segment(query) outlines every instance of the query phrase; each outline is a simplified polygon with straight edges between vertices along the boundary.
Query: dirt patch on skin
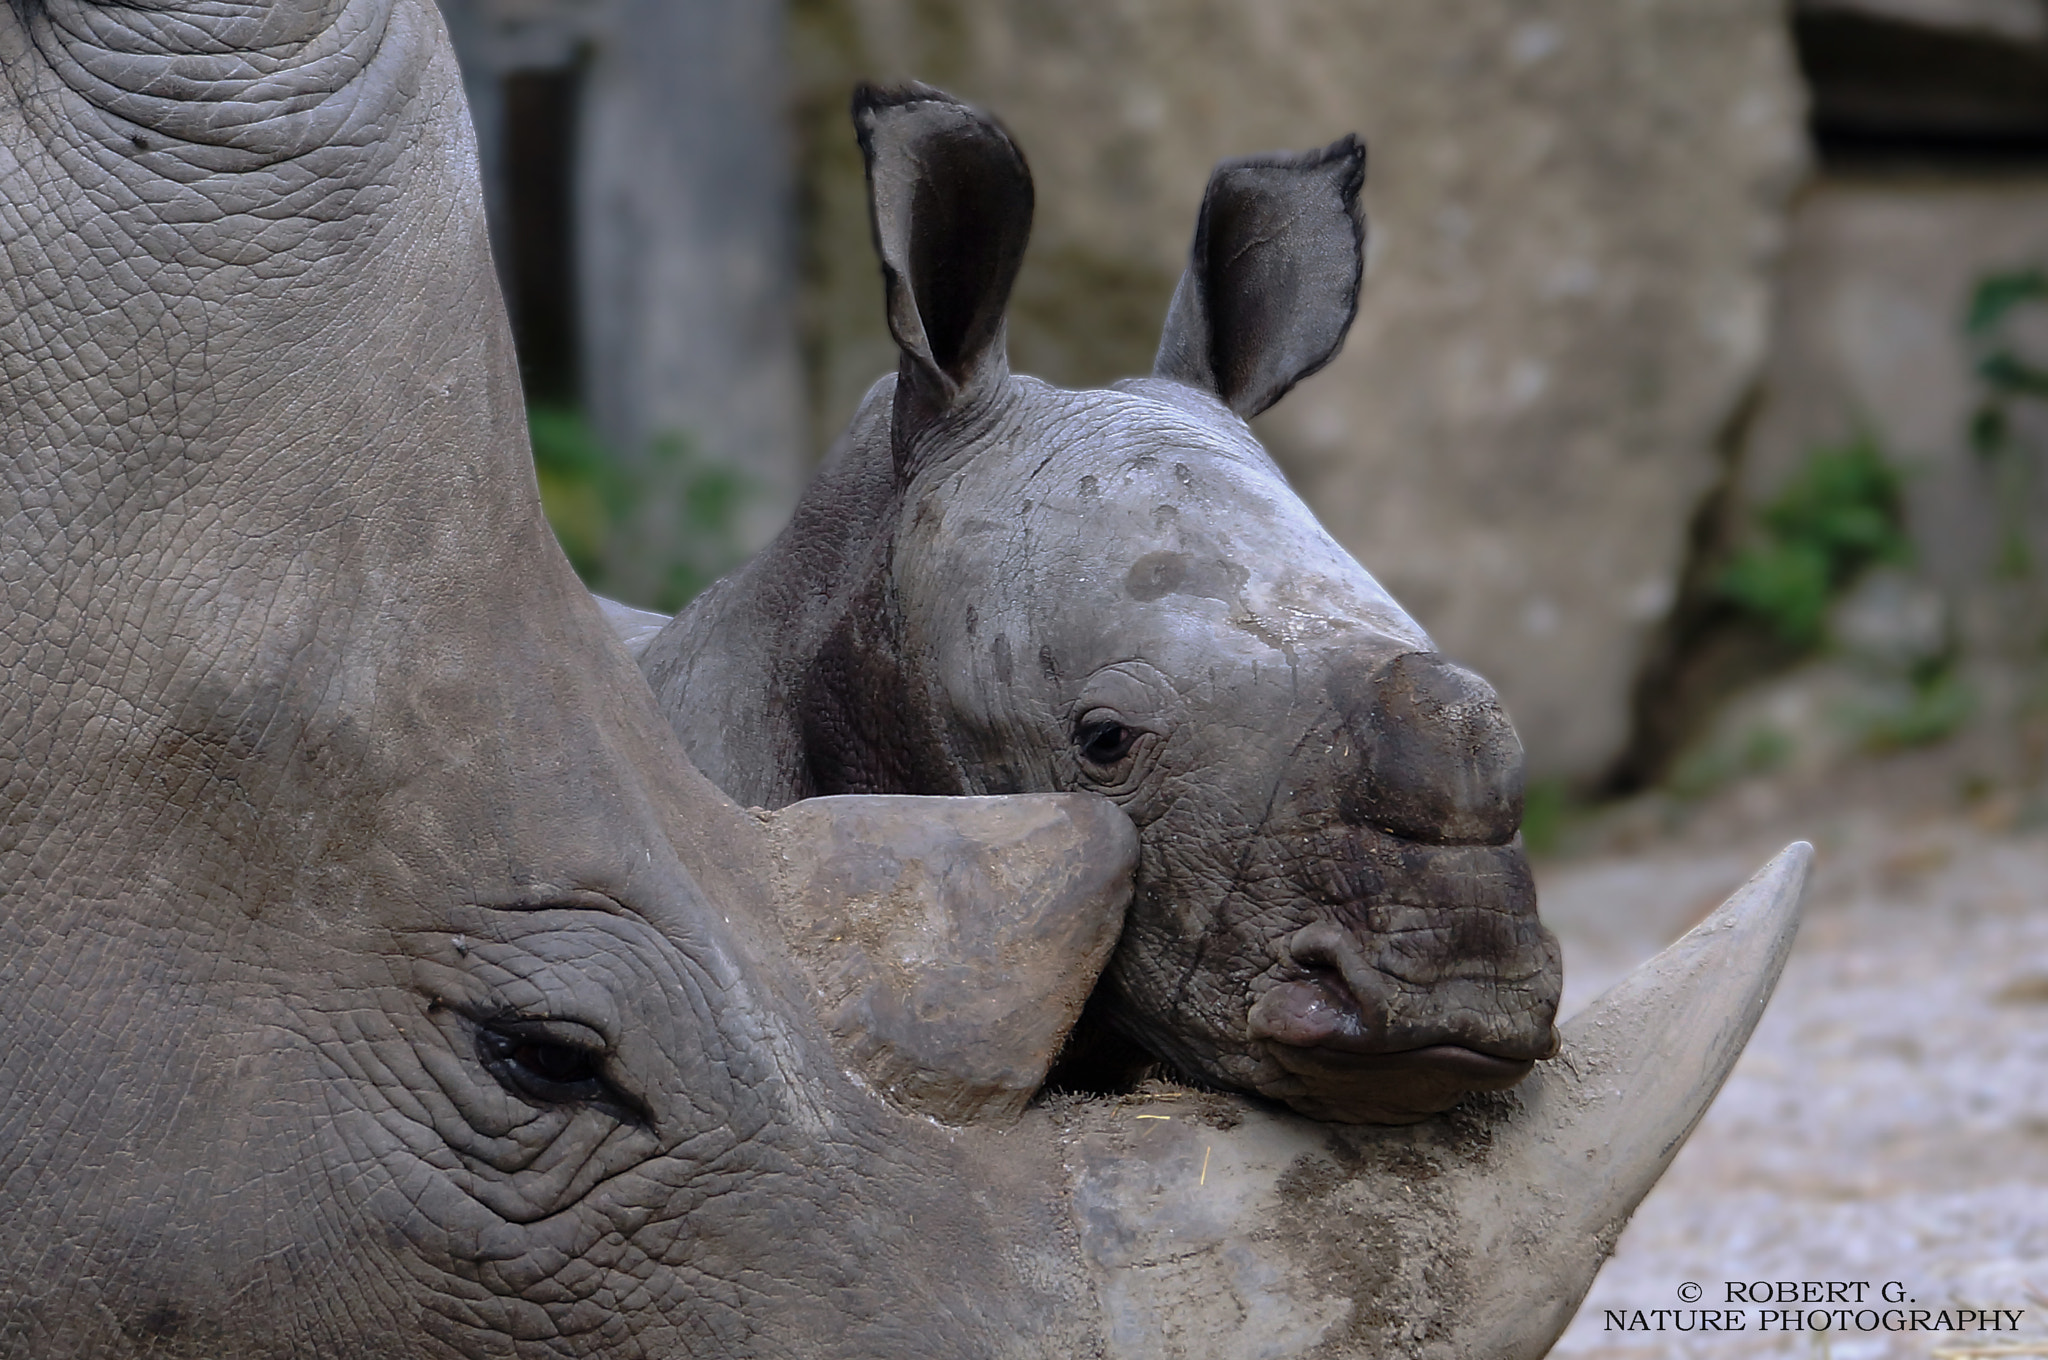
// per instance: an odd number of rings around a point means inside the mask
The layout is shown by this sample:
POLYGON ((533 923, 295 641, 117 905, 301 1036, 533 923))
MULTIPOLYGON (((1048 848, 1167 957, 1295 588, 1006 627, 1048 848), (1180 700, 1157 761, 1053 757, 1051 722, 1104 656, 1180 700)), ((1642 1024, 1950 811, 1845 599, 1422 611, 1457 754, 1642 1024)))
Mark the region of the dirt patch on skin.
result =
POLYGON ((1409 1291, 1402 1286, 1406 1263, 1402 1235, 1389 1224, 1371 1222, 1363 1233, 1329 1231, 1317 1211, 1322 1194, 1299 1189, 1322 1178, 1305 1169, 1288 1173, 1292 1210, 1275 1230, 1311 1244, 1325 1262, 1331 1282, 1356 1302, 1349 1320, 1312 1353, 1318 1356, 1341 1356, 1381 1352, 1380 1348, 1408 1338, 1402 1335, 1412 1311, 1409 1291))
POLYGON ((1334 1126, 1322 1151, 1295 1159, 1278 1184, 1284 1208, 1276 1232, 1290 1234, 1326 1262, 1331 1280, 1357 1302, 1354 1313, 1313 1354, 1317 1356, 1410 1355, 1442 1340, 1474 1294, 1474 1272, 1485 1268, 1460 1246, 1451 1225, 1457 1212, 1443 1174, 1457 1166, 1483 1163, 1491 1158, 1495 1126, 1521 1109, 1520 1097, 1512 1090, 1470 1097, 1430 1122, 1427 1144, 1419 1130, 1334 1126), (1371 1214, 1361 1214, 1356 1200, 1367 1183, 1384 1190, 1390 1180, 1403 1191, 1399 1200, 1378 1202, 1371 1214))
POLYGON ((1491 1155, 1495 1130, 1502 1122, 1522 1109, 1523 1102, 1517 1089, 1506 1090, 1469 1096, 1440 1118, 1442 1125, 1451 1134, 1440 1145, 1475 1163, 1485 1160, 1491 1155))
MULTIPOLYGON (((1549 1258, 1558 1239, 1547 1200, 1507 1210, 1498 1233, 1475 1228, 1474 1215, 1498 1216, 1495 1190, 1528 1109, 1519 1090, 1469 1099, 1452 1112, 1408 1127, 1342 1126, 1303 1120, 1263 1101, 1203 1092, 1171 1081, 1151 1080, 1115 1097, 1055 1095, 1038 1103, 1060 1132, 1066 1167, 1076 1180, 1076 1220, 1087 1256, 1105 1276, 1105 1305, 1114 1331, 1146 1355, 1197 1356, 1248 1354, 1386 1358, 1443 1353, 1516 1324, 1502 1311, 1502 1273, 1529 1275, 1530 1258, 1549 1258), (1219 1116, 1235 1134, 1214 1133, 1219 1116)), ((1560 1301, 1538 1291, 1530 1306, 1561 1322, 1560 1301)))
POLYGON ((1455 1243, 1460 1236, 1451 1227, 1457 1210, 1444 1174, 1456 1166, 1484 1162, 1492 1155, 1492 1126, 1521 1107, 1512 1091, 1473 1097, 1430 1122, 1427 1144, 1416 1130, 1334 1126, 1321 1150, 1295 1158, 1277 1183, 1283 1209, 1272 1231, 1298 1242, 1303 1258, 1321 1261, 1331 1287, 1356 1301, 1351 1316, 1312 1353, 1317 1356, 1412 1355, 1443 1339, 1474 1294, 1474 1272, 1485 1267, 1455 1243), (1400 1195, 1381 1199, 1365 1213, 1358 1197, 1368 1193, 1386 1194, 1389 1184, 1399 1187, 1400 1195))
POLYGON ((2001 987, 1992 997, 1994 1004, 2013 1006, 2036 1005, 2048 1005, 2048 975, 2031 975, 2017 978, 2001 987))

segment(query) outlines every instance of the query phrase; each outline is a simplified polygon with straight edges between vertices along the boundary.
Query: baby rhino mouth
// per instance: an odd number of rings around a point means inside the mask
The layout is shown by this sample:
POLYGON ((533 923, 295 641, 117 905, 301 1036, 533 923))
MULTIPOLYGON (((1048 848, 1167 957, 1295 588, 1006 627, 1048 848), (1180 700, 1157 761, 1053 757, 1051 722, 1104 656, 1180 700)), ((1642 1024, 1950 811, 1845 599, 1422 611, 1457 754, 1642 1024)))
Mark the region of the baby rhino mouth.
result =
MULTIPOLYGON (((1305 926, 1285 941, 1279 978, 1258 997, 1248 1016, 1250 1035, 1283 1071, 1265 1090, 1310 1117, 1353 1123, 1406 1124, 1443 1111, 1470 1093, 1503 1089, 1523 1080, 1537 1061, 1554 1056, 1559 1042, 1554 1023, 1561 973, 1555 940, 1532 919, 1489 957, 1463 957, 1444 970, 1411 955, 1409 945, 1442 937, 1428 928, 1371 935, 1372 945, 1331 922, 1305 926)), ((1421 908, 1392 908, 1397 915, 1421 914, 1421 908)))

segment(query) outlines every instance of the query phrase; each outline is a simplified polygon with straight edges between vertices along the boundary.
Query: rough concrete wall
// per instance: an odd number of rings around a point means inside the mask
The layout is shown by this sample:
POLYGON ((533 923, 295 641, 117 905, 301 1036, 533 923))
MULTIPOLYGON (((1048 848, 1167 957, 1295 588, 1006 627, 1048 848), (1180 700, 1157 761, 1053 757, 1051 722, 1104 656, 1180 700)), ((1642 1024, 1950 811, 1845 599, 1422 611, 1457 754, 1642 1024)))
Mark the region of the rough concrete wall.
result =
POLYGON ((683 434, 707 461, 740 467, 759 487, 740 538, 756 547, 780 527, 808 465, 794 317, 796 268, 781 5, 769 0, 615 0, 607 38, 588 51, 581 135, 579 247, 585 335, 583 387, 593 422, 617 447, 636 452, 663 435, 683 434))
POLYGON ((845 100, 855 78, 923 78, 992 107, 1018 135, 1038 179, 1038 225, 1012 310, 1015 366, 1069 384, 1146 370, 1209 168, 1220 156, 1320 144, 1354 128, 1370 143, 1371 264, 1358 322, 1344 355, 1261 420, 1262 434, 1320 516, 1455 657, 1483 671, 1502 689, 1539 777, 1591 775, 1623 744, 1629 687, 1646 633, 1670 603, 1690 513, 1720 472, 1714 442, 1764 361, 1770 282, 1788 197, 1803 169, 1802 101, 1779 6, 1769 0, 1441 0, 1425 5, 1393 0, 796 0, 792 7, 806 210, 808 368, 820 440, 840 426, 864 385, 892 366, 845 100))
MULTIPOLYGON (((576 66, 581 76, 576 159, 576 259, 583 404, 604 441, 629 458, 645 458, 655 441, 679 435, 702 461, 742 469, 755 491, 744 502, 737 537, 746 548, 764 544, 780 526, 809 466, 796 326, 797 269, 784 12, 778 0, 441 0, 461 59, 479 140, 498 249, 504 249, 502 78, 515 71, 576 66)), ((661 556, 643 548, 681 536, 674 496, 654 496, 619 539, 609 588, 648 599, 660 593, 646 573, 661 556)))
MULTIPOLYGON (((1767 394, 1746 455, 1741 492, 1750 504, 1765 502, 1812 450, 1868 430, 1908 469, 1906 514, 1922 572, 1951 603, 1963 642, 1976 651, 2004 652, 2010 617, 1994 567, 2003 529, 1997 477, 1969 448, 1966 425, 1978 395, 1962 330, 1966 304, 1977 281, 1989 273, 2048 266, 2048 174, 1967 181, 1919 176, 1828 177, 1807 195, 1796 212, 1767 394)), ((2035 561, 2048 560, 2048 488, 2037 486, 2029 517, 2035 561)), ((2048 336, 2035 335, 2034 353, 2048 351, 2048 336)))

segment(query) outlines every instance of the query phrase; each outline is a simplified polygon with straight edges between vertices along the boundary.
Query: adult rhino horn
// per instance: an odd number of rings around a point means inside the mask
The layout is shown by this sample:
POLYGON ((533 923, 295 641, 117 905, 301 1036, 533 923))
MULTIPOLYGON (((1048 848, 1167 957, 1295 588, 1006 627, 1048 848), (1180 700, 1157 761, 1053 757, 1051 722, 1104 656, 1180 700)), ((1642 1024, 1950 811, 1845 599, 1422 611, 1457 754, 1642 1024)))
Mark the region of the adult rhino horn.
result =
POLYGON ((1564 1028, 1560 1055, 1512 1091, 1481 1098, 1427 1123, 1398 1129, 1327 1125, 1190 1092, 1158 1092, 1138 1100, 1055 1113, 1084 1255, 1105 1306, 1109 1356, 1417 1356, 1443 1360, 1505 1360, 1543 1355, 1563 1332, 1624 1225, 1707 1109, 1749 1037, 1780 974, 1797 928, 1812 848, 1799 842, 1782 852, 1698 927, 1625 979, 1564 1028))
POLYGON ((1780 976, 1798 928, 1813 848, 1800 841, 1782 851, 1702 923, 1616 985, 1563 1028, 1561 1059, 1545 1065, 1521 1090, 1521 1112, 1493 1130, 1495 1159, 1488 1175, 1463 1177, 1459 1189, 1465 1223, 1488 1226, 1486 1291, 1460 1311, 1457 1343, 1442 1354, 1497 1357, 1542 1356, 1566 1327, 1629 1218, 1700 1121, 1745 1046, 1780 976))

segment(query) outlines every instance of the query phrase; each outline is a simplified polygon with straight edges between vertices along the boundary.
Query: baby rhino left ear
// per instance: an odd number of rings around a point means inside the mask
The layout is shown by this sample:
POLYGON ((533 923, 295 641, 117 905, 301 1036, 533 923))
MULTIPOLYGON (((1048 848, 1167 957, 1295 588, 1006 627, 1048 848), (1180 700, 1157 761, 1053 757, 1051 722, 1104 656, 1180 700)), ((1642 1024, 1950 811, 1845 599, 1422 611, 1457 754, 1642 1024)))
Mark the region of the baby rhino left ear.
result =
POLYGON ((926 85, 910 84, 896 89, 861 86, 854 99, 855 128, 867 165, 871 222, 883 272, 888 324, 901 352, 901 380, 915 398, 915 415, 934 417, 988 391, 1008 374, 1003 330, 1006 304, 1028 241, 1034 204, 1031 176, 1020 151, 994 118, 926 85))
POLYGON ((1213 172, 1199 215, 1189 265, 1175 291, 1153 373, 1210 392, 1246 420, 1268 408, 1300 380, 1327 364, 1340 347, 1355 313, 1363 265, 1364 219, 1358 198, 1364 180, 1365 148, 1352 134, 1326 148, 1297 155, 1273 154, 1221 162, 1213 172))

